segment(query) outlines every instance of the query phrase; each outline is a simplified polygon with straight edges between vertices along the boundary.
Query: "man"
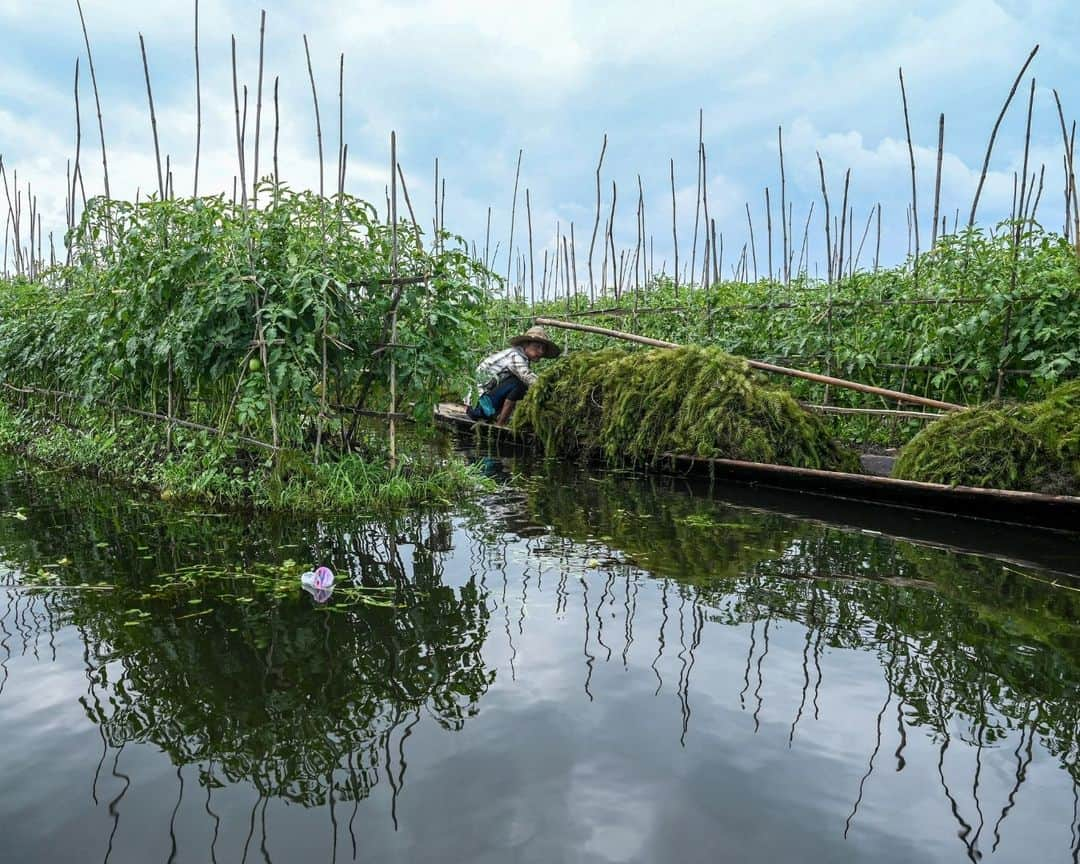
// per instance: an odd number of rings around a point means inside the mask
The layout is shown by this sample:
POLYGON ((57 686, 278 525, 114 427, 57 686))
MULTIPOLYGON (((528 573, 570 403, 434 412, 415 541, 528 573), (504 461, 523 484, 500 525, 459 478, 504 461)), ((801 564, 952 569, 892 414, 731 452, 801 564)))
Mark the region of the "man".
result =
POLYGON ((538 377, 529 365, 534 361, 544 358, 556 358, 561 352, 559 346, 549 339, 542 327, 535 326, 528 329, 525 333, 510 340, 510 347, 487 357, 476 369, 476 380, 480 393, 477 404, 467 408, 468 416, 474 420, 494 421, 497 425, 506 425, 516 404, 538 377))

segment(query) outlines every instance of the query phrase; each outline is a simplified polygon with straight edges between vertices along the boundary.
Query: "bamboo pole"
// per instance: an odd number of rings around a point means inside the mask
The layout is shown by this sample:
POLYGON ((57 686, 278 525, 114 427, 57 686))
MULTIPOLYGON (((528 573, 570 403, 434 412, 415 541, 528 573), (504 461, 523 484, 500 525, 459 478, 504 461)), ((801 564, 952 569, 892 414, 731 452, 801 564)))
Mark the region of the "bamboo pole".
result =
POLYGON ((158 136, 156 115, 152 96, 151 83, 145 46, 143 36, 140 32, 139 39, 147 91, 153 137, 158 179, 159 200, 164 201, 166 197, 162 169, 158 136))
MULTIPOLYGON (((418 247, 422 249, 421 234, 420 227, 415 214, 408 191, 400 161, 397 166, 397 171, 405 202, 410 215, 410 219, 413 225, 416 242, 418 247)), ((489 209, 489 222, 490 220, 490 207, 489 209)))
POLYGON ((571 221, 570 228, 570 245, 571 267, 573 279, 573 290, 575 299, 579 292, 576 259, 575 226, 573 221, 571 221))
POLYGON ((616 181, 612 180, 612 191, 611 212, 607 227, 612 267, 612 274, 615 296, 617 300, 621 294, 621 275, 618 271, 615 247, 613 235, 617 198, 617 188, 616 181))
POLYGON ((199 44, 199 0, 195 0, 194 8, 194 53, 195 75, 196 107, 196 133, 193 190, 193 197, 198 197, 198 184, 201 150, 202 117, 201 102, 201 74, 199 44))
POLYGON ((530 191, 527 186, 525 192, 526 212, 527 218, 528 248, 529 276, 530 296, 530 304, 535 306, 534 248, 531 218, 531 204, 530 191))
POLYGON ((596 171, 596 213, 589 251, 588 264, 590 299, 594 303, 596 298, 593 268, 593 260, 595 244, 601 216, 601 169, 607 145, 607 136, 605 132, 596 171))
POLYGON ((836 260, 835 280, 839 282, 843 279, 844 251, 844 244, 847 227, 848 205, 847 206, 851 168, 848 168, 845 173, 844 188, 842 199, 841 214, 838 238, 838 252, 836 260))
POLYGON ((1008 108, 1026 71, 1039 49, 1040 45, 1036 44, 1021 68, 1004 103, 991 132, 980 176, 973 201, 969 217, 968 227, 973 227, 975 222, 978 204, 988 171, 993 147, 998 130, 1008 108))
POLYGON ((831 282, 833 278, 831 227, 830 222, 831 220, 829 202, 822 159, 818 151, 817 158, 819 169, 822 195, 824 200, 825 212, 824 220, 825 224, 827 269, 828 282, 831 282))
MULTIPOLYGON (((391 278, 395 280, 398 276, 397 196, 397 179, 395 168, 397 163, 396 152, 396 132, 391 130, 391 155, 391 278)), ((390 377, 389 386, 390 390, 389 421, 389 450, 390 466, 393 470, 396 466, 396 426, 395 415, 397 408, 396 353, 392 350, 390 354, 390 377)), ((397 303, 395 303, 391 313, 390 344, 396 343, 397 323, 397 303)))
POLYGON ((246 209, 246 180, 244 162, 244 150, 243 133, 241 127, 241 118, 236 59, 236 39, 234 34, 231 39, 232 79, 234 101, 235 135, 240 176, 239 187, 242 207, 246 209))
POLYGON ((745 210, 747 218, 749 231, 749 244, 754 276, 754 282, 757 282, 759 278, 756 254, 756 244, 755 240, 751 214, 748 202, 744 202, 745 210))
MULTIPOLYGON (((79 94, 79 58, 77 58, 75 66, 74 87, 74 95, 76 130, 76 136, 74 160, 74 169, 70 179, 70 203, 68 225, 69 232, 73 230, 75 226, 76 188, 79 172, 81 149, 81 114, 79 94)), ((70 265, 73 251, 72 242, 69 238, 67 245, 67 261, 70 265)))
MULTIPOLYGON (((964 406, 852 381, 750 359, 746 359, 747 364, 751 367, 763 371, 802 379, 818 383, 885 397, 898 401, 911 403, 948 411, 964 410, 964 406)), ((534 321, 540 325, 566 329, 614 338, 654 347, 672 349, 682 347, 679 344, 623 332, 611 329, 548 318, 538 317, 534 321)))
POLYGON ((677 301, 679 294, 679 250, 677 226, 676 191, 674 161, 672 157, 670 160, 670 173, 672 200, 672 222, 674 253, 674 295, 677 301))
POLYGON ((99 91, 96 81, 96 74, 85 19, 80 0, 76 0, 88 58, 88 62, 95 99, 98 121, 104 180, 104 192, 106 201, 111 200, 110 187, 103 127, 103 123, 99 91))
POLYGON ((938 222, 940 214, 940 200, 943 154, 945 116, 943 112, 939 116, 938 144, 937 151, 932 229, 931 248, 936 245, 938 230, 938 222))
POLYGON ((765 191, 766 214, 767 224, 767 248, 768 278, 771 282, 774 277, 773 266, 772 221, 770 191, 767 185, 765 191))
POLYGON ((790 284, 789 235, 788 224, 785 217, 787 212, 786 197, 786 180, 783 151, 782 126, 778 126, 778 143, 779 155, 781 200, 780 209, 782 229, 783 261, 783 277, 785 284, 790 284))
POLYGON ((262 100, 264 69, 264 50, 266 13, 263 9, 260 16, 259 55, 257 79, 255 131, 253 161, 253 174, 252 178, 253 184, 252 206, 257 207, 258 186, 259 182, 259 162, 262 100))
POLYGON ((507 299, 509 300, 511 285, 511 270, 513 259, 513 245, 516 210, 516 203, 523 149, 519 149, 515 177, 511 211, 510 232, 508 246, 507 274, 506 281, 507 299))
POLYGON ((315 116, 319 166, 319 196, 324 198, 324 167, 323 148, 320 113, 315 80, 311 60, 307 35, 303 34, 303 39, 313 99, 315 116))
POLYGON ((876 243, 874 265, 874 273, 877 273, 879 268, 881 241, 882 228, 881 219, 882 210, 880 202, 877 204, 876 237, 876 243))
POLYGON ((275 188, 280 180, 278 160, 279 131, 280 123, 279 98, 279 77, 275 75, 274 86, 274 129, 273 152, 273 171, 275 188))
POLYGON ((690 269, 689 285, 695 285, 697 243, 702 204, 702 179, 703 173, 702 156, 704 152, 703 135, 703 109, 699 108, 699 138, 697 152, 697 184, 694 229, 692 241, 692 253, 690 269))
POLYGON ((1074 162, 1074 152, 1066 126, 1061 102, 1058 92, 1055 88, 1053 91, 1063 140, 1064 150, 1065 185, 1065 226, 1064 235, 1068 240, 1073 221, 1075 220, 1075 230, 1072 235, 1074 242, 1077 246, 1077 253, 1080 257, 1080 207, 1076 206, 1076 182, 1074 162))
POLYGON ((899 68, 899 79, 902 98, 903 109, 910 165, 912 198, 912 221, 914 232, 913 282, 915 292, 918 292, 920 242, 920 235, 917 200, 916 166, 909 117, 908 105, 902 68, 899 68))

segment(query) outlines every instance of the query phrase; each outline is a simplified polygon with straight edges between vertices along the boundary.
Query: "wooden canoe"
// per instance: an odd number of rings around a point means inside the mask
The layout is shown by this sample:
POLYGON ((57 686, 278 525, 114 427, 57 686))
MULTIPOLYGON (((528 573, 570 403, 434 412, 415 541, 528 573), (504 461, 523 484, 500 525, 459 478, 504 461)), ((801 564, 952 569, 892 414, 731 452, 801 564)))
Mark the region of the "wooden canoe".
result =
MULTIPOLYGON (((707 458, 667 453, 656 466, 655 470, 833 497, 950 516, 1031 527, 1047 530, 1080 534, 1080 497, 940 484, 901 480, 872 473, 856 474, 725 459, 707 458)), ((492 441, 529 447, 534 444, 530 436, 522 436, 509 429, 471 420, 459 404, 444 403, 436 409, 435 420, 452 429, 480 431, 492 441)), ((864 458, 864 465, 870 472, 888 469, 890 462, 880 457, 864 458)))

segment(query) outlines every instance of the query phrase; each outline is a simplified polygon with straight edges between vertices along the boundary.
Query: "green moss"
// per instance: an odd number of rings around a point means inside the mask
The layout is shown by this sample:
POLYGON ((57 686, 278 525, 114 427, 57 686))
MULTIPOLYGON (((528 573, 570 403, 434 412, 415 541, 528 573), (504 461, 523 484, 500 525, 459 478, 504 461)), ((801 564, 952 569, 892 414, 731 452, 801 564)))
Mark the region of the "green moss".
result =
POLYGON ((802 409, 787 391, 765 387, 743 360, 716 349, 689 348, 630 351, 616 349, 576 353, 545 371, 515 412, 515 428, 535 433, 548 453, 602 457, 612 463, 650 464, 668 452, 672 453, 857 472, 858 458, 832 441, 820 419, 802 409))
POLYGON ((1046 399, 1024 408, 1025 423, 1031 430, 1074 475, 1080 476, 1080 379, 1058 386, 1046 399))
POLYGON ((902 479, 991 488, 1035 491, 1053 494, 1080 495, 1080 382, 1072 382, 1056 389, 1044 400, 1022 406, 983 406, 953 414, 928 426, 903 449, 892 475, 902 479))

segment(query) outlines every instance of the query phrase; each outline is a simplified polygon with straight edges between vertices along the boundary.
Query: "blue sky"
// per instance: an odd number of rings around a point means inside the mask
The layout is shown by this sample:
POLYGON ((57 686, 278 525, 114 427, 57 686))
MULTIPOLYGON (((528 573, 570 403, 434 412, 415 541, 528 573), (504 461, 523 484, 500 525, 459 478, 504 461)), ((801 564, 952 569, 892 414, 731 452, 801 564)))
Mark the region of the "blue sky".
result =
MULTIPOLYGON (((262 166, 270 164, 272 78, 280 76, 282 178, 295 187, 318 185, 314 122, 301 34, 308 34, 318 83, 328 164, 337 159, 337 57, 345 53, 345 139, 349 146, 347 189, 381 205, 389 172, 389 131, 395 129, 411 196, 427 225, 433 205, 433 160, 437 155, 447 184, 446 226, 483 246, 487 207, 492 208, 492 245, 501 240, 499 270, 504 270, 515 161, 524 150, 519 209, 529 188, 537 250, 574 222, 581 270, 594 217, 596 161, 605 132, 604 203, 607 212, 611 180, 618 182, 617 244, 634 245, 637 174, 643 182, 647 232, 655 237, 655 265, 672 256, 669 159, 675 159, 681 258, 687 260, 694 218, 698 108, 703 109, 711 213, 725 237, 727 271, 747 238, 746 202, 753 212, 760 268, 765 271, 764 188, 769 186, 778 210, 777 125, 784 127, 789 197, 798 236, 810 203, 816 199, 811 256, 821 260, 821 207, 815 151, 824 159, 835 210, 848 167, 857 232, 878 201, 884 212, 884 259, 895 260, 906 252, 910 178, 896 69, 904 67, 916 146, 921 232, 929 234, 938 114, 946 113, 943 213, 967 212, 994 119, 1020 65, 1036 42, 1042 47, 1029 72, 1037 79, 1031 169, 1047 164, 1040 221, 1059 231, 1063 220, 1061 138, 1050 88, 1059 88, 1068 119, 1080 116, 1080 4, 1066 0, 952 0, 897 2, 775 0, 758 4, 719 2, 561 2, 529 3, 333 0, 318 3, 204 0, 200 3, 203 121, 200 191, 230 190, 236 171, 229 36, 236 33, 241 80, 252 92, 248 129, 253 125, 260 8, 267 9, 262 166)), ((138 36, 146 37, 163 151, 170 153, 178 194, 190 193, 194 148, 193 1, 162 5, 126 0, 83 0, 101 92, 113 195, 128 197, 157 187, 138 36)), ((74 149, 73 72, 84 47, 74 0, 2 0, 0 21, 7 51, 0 58, 0 154, 39 195, 47 231, 63 227, 65 166, 74 149)), ((1022 154, 1027 78, 1001 129, 979 214, 985 222, 1007 215, 1022 154)), ((102 188, 93 94, 82 57, 83 170, 89 194, 102 188)))

